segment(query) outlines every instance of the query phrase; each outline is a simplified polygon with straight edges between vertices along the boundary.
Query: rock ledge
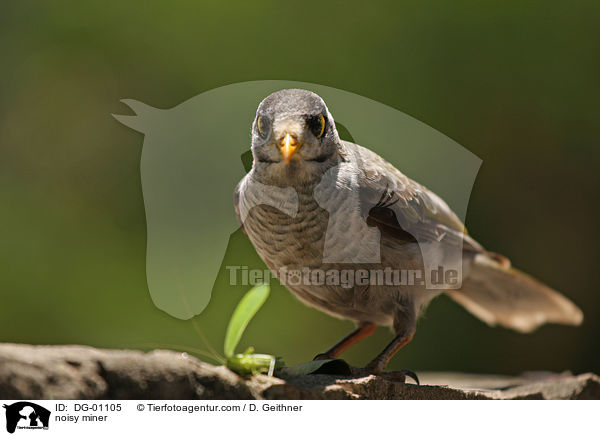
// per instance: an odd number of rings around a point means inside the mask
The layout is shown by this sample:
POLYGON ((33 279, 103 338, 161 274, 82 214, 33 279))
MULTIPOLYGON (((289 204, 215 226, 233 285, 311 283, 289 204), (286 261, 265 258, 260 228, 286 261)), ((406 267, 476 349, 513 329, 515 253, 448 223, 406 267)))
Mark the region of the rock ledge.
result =
POLYGON ((62 346, 44 346, 13 344, 0 344, 0 399, 96 399, 100 400, 151 399, 332 399, 600 399, 600 377, 590 373, 578 375, 547 373, 529 373, 519 377, 476 375, 456 373, 419 373, 422 386, 394 383, 376 376, 354 379, 340 376, 326 375, 291 376, 284 379, 260 375, 245 379, 225 368, 207 364, 185 354, 164 350, 157 350, 146 353, 135 350, 108 350, 76 345, 62 346))

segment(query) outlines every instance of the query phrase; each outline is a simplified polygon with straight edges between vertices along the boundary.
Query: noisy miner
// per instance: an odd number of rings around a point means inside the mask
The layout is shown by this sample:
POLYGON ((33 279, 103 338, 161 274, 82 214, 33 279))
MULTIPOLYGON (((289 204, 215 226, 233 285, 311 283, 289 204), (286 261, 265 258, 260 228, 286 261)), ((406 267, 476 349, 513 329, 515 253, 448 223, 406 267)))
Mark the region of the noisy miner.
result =
MULTIPOLYGON (((489 326, 499 325, 522 332, 530 332, 546 322, 579 325, 584 317, 581 310, 568 299, 535 279, 513 268, 505 257, 489 252, 468 235, 462 222, 443 200, 423 186, 409 178, 377 154, 359 145, 340 139, 334 120, 322 98, 307 90, 287 89, 272 93, 259 104, 251 131, 253 167, 235 188, 234 199, 237 218, 261 258, 298 299, 333 316, 354 321, 358 328, 315 359, 334 359, 349 347, 374 332, 376 326, 390 326, 395 336, 386 348, 363 368, 352 368, 356 375, 381 374, 394 354, 413 338, 418 318, 435 296, 445 293, 489 326), (456 270, 454 281, 435 287, 428 276, 437 269, 449 266, 456 270), (348 273, 357 274, 348 282, 348 273)), ((400 374, 414 375, 409 370, 402 370, 400 374)))

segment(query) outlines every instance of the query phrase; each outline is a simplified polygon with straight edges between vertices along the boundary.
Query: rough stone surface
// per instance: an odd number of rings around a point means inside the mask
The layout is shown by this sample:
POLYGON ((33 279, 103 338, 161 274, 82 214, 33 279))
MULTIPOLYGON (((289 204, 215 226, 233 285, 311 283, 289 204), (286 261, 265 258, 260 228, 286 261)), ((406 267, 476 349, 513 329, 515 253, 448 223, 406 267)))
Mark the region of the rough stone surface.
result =
POLYGON ((600 377, 591 373, 574 376, 569 373, 528 373, 518 377, 478 375, 455 373, 419 373, 422 385, 394 383, 382 377, 373 376, 354 379, 345 376, 325 375, 290 376, 283 379, 259 375, 249 378, 243 378, 225 368, 207 364, 185 354, 164 350, 157 350, 146 353, 134 350, 106 350, 83 346, 41 346, 14 344, 0 344, 0 399, 260 399, 506 399, 600 399, 600 377))

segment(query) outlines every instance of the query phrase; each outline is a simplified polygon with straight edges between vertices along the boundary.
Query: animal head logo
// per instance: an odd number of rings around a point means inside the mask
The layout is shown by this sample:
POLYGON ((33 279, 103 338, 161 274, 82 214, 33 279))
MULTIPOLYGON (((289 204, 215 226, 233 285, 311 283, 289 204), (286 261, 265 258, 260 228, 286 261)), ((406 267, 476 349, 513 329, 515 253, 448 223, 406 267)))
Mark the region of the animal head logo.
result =
MULTIPOLYGON (((308 89, 320 95, 327 104, 338 126, 348 127, 355 142, 370 147, 424 185, 436 191, 448 201, 460 219, 464 220, 472 187, 481 163, 479 158, 443 134, 396 109, 355 94, 330 87, 308 83, 287 81, 256 81, 229 85, 202 93, 171 109, 157 109, 135 100, 122 100, 136 115, 113 115, 123 124, 144 134, 140 169, 147 224, 146 272, 149 291, 156 306, 174 317, 188 319, 202 312, 208 303, 228 245, 230 235, 239 227, 233 212, 232 194, 237 183, 244 176, 244 167, 240 162, 240 156, 247 157, 250 143, 249 134, 258 103, 271 92, 286 88, 308 89)), ((285 195, 287 200, 279 203, 289 215, 295 213, 294 202, 296 192, 280 192, 279 188, 263 186, 241 201, 242 215, 257 203, 271 204, 275 196, 285 195)), ((378 252, 368 245, 359 247, 350 261, 378 260, 378 252)), ((424 259, 434 269, 440 262, 435 249, 424 247, 424 259)), ((453 260, 452 269, 462 270, 460 245, 453 260)), ((349 259, 336 259, 336 252, 328 252, 326 241, 324 257, 332 261, 345 261, 349 259)), ((378 230, 370 228, 372 245, 378 244, 378 230)), ((351 194, 346 203, 350 212, 356 209, 351 194)), ((328 209, 327 198, 316 198, 324 209, 328 209)), ((324 176, 323 183, 334 180, 334 173, 324 176)), ((344 211, 335 209, 336 217, 345 217, 344 211)))
POLYGON ((43 407, 31 402, 22 401, 8 405, 4 405, 6 417, 6 428, 9 433, 14 433, 17 428, 22 429, 48 429, 51 412, 43 407))

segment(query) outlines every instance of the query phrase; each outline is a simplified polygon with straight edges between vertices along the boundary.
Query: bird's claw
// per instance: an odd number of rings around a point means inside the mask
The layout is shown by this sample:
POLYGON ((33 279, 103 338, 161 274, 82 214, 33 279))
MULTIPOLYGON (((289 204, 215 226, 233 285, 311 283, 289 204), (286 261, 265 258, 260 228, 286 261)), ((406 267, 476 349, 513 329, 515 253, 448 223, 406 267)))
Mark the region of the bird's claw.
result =
POLYGON ((359 377, 365 377, 371 375, 375 375, 386 379, 393 382, 401 383, 405 383, 407 376, 415 381, 417 385, 420 385, 420 382, 416 373, 408 369, 404 369, 396 371, 384 372, 378 371, 375 369, 368 366, 363 368, 355 367, 351 367, 352 375, 359 377))
POLYGON ((407 369, 401 369, 403 370, 389 372, 391 373, 388 374, 400 373, 405 381, 406 377, 409 377, 414 380, 417 385, 421 385, 418 377, 416 373, 411 370, 407 369))

